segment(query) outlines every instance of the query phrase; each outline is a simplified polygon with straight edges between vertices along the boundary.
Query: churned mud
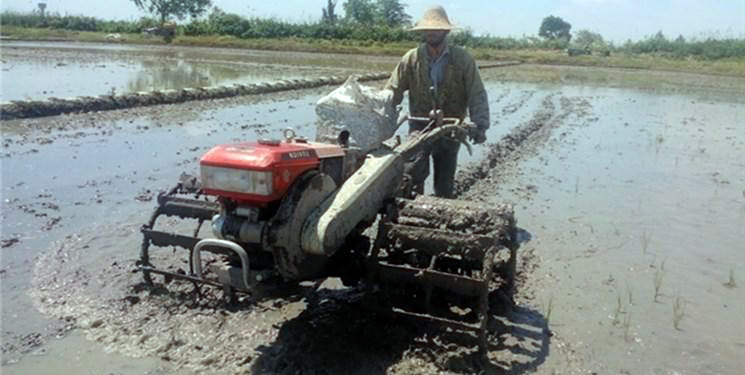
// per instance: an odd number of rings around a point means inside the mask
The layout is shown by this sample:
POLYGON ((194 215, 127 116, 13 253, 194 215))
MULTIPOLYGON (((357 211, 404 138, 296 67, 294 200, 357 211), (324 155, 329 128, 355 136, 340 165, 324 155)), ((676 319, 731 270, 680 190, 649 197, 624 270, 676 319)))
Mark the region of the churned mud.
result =
MULTIPOLYGON (((107 235, 74 237, 54 244, 55 248, 40 257, 35 268, 31 296, 36 306, 46 315, 65 320, 105 350, 136 357, 158 357, 162 362, 162 370, 222 373, 380 373, 430 373, 445 370, 467 373, 490 368, 516 369, 537 367, 545 358, 549 340, 544 320, 540 313, 528 307, 519 307, 513 315, 502 306, 494 307, 492 362, 482 362, 477 354, 474 337, 461 334, 448 334, 439 328, 379 314, 365 305, 365 292, 354 288, 337 288, 339 283, 332 280, 320 285, 307 284, 262 290, 251 296, 242 297, 236 305, 225 306, 220 290, 202 287, 202 295, 197 294, 192 285, 174 282, 152 288, 145 287, 139 273, 134 272, 135 252, 113 254, 108 250, 125 246, 136 249, 140 241, 136 227, 117 225, 111 228, 98 228, 101 233, 119 232, 114 246, 107 235), (505 355, 518 350, 521 355, 505 355)), ((153 262, 162 264, 185 259, 167 249, 156 253, 153 262)), ((526 257, 520 272, 520 288, 529 276, 530 257, 526 257)))
MULTIPOLYGON (((460 154, 459 198, 487 205, 512 204, 521 230, 516 308, 493 307, 488 360, 479 359, 473 338, 424 324, 380 315, 368 309, 362 289, 342 288, 336 280, 262 290, 226 307, 219 290, 204 287, 198 295, 191 284, 172 282, 148 289, 134 270, 140 244, 139 225, 148 219, 156 192, 175 183, 181 172, 194 173, 198 157, 214 144, 279 135, 287 126, 303 136, 314 137, 314 102, 324 94, 323 89, 99 113, 3 122, 2 185, 2 371, 9 374, 43 372, 54 367, 58 373, 316 373, 627 373, 737 373, 745 357, 744 288, 745 166, 739 156, 745 149, 743 103, 734 80, 693 75, 563 67, 518 66, 485 72, 493 122, 486 144, 460 154)), ((161 248, 155 259, 184 268, 185 255, 161 248)))

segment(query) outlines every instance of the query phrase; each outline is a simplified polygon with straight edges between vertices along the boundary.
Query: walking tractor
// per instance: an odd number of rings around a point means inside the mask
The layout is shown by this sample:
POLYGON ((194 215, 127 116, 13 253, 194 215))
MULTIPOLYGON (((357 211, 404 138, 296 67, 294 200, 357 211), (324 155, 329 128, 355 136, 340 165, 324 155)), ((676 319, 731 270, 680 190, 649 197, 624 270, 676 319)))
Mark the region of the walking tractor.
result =
POLYGON ((292 131, 285 131, 285 140, 267 140, 215 146, 200 158, 200 178, 184 176, 174 188, 157 196, 158 204, 150 219, 141 229, 144 236, 138 266, 148 284, 156 282, 154 275, 163 275, 167 283, 173 279, 223 288, 229 298, 238 293, 249 293, 263 283, 300 282, 338 276, 346 286, 375 286, 369 292, 381 295, 378 307, 386 311, 440 323, 455 330, 475 332, 482 350, 486 348, 486 331, 490 301, 510 298, 514 285, 516 244, 513 211, 510 205, 487 207, 482 203, 413 195, 410 179, 405 172, 405 163, 441 137, 454 137, 465 143, 470 126, 459 119, 443 118, 441 114, 432 114, 424 131, 412 134, 404 142, 391 140, 370 151, 363 151, 349 145, 349 131, 340 132, 337 142, 321 143, 295 137, 292 131), (197 228, 192 233, 178 234, 165 224, 157 225, 163 216, 195 220, 197 228), (178 253, 169 251, 151 255, 155 248, 185 248, 189 261, 157 263, 178 253), (205 221, 211 224, 213 236, 203 236, 200 229, 205 221))

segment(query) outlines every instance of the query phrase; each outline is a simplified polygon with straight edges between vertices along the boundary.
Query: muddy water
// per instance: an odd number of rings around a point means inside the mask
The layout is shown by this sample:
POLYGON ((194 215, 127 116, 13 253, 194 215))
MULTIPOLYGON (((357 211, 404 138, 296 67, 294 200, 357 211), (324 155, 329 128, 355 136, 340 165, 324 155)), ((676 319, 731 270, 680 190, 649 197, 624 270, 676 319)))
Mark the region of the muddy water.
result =
MULTIPOLYGON (((722 100, 720 91, 682 94, 663 90, 653 91, 564 86, 550 99, 554 109, 545 126, 552 131, 541 148, 518 158, 519 168, 507 172, 495 170, 490 180, 498 183, 477 183, 467 195, 476 199, 514 202, 520 226, 529 230, 532 238, 521 250, 541 255, 541 266, 531 277, 528 284, 537 289, 533 304, 550 317, 550 326, 557 340, 564 341, 585 369, 601 373, 661 373, 735 374, 745 365, 745 292, 742 288, 745 257, 745 164, 741 156, 745 150, 745 103, 739 95, 722 100), (582 111, 573 110, 567 118, 561 114, 565 99, 587 101, 582 111), (737 288, 728 282, 733 274, 737 288)), ((548 357, 544 372, 562 364, 561 355, 548 357)))
MULTIPOLYGON (((476 362, 467 341, 460 347, 420 326, 379 318, 360 308, 355 290, 316 290, 312 286, 244 301, 237 310, 226 310, 211 294, 196 303, 188 286, 172 286, 170 293, 146 291, 139 287, 139 276, 131 272, 139 243, 138 226, 147 219, 157 190, 172 184, 182 171, 194 172, 196 159, 211 145, 242 139, 278 136, 280 128, 293 127, 299 134, 313 137, 313 104, 326 90, 308 90, 253 99, 237 99, 3 123, 2 190, 2 301, 3 373, 39 373, 53 367, 58 373, 183 373, 193 371, 298 373, 434 373, 443 369, 460 374, 502 368, 511 372, 732 373, 743 364, 745 346, 744 239, 745 206, 743 152, 743 104, 731 79, 655 73, 537 67, 515 67, 485 75, 494 123, 488 135, 493 143, 517 127, 535 129, 509 152, 463 195, 468 199, 514 203, 519 225, 524 228, 518 310, 495 317, 503 326, 491 336, 490 364, 476 362), (648 87, 653 80, 681 83, 661 90, 648 87), (676 298, 683 313, 676 330, 672 321, 676 298), (725 287, 731 269, 737 286, 725 287), (661 280, 655 303, 654 277, 661 280)), ((479 163, 494 147, 476 146, 472 157, 461 152, 462 164, 479 163)), ((173 258, 167 250, 162 259, 173 258)))
POLYGON ((236 83, 247 84, 287 79, 294 79, 360 73, 383 66, 387 71, 395 60, 382 58, 363 60, 353 56, 325 55, 296 53, 271 53, 228 49, 219 50, 200 48, 138 46, 129 46, 119 49, 109 45, 87 44, 59 44, 4 41, 0 47, 2 54, 2 84, 0 97, 3 101, 41 99, 52 97, 93 96, 105 94, 188 88, 236 83))
MULTIPOLYGON (((319 90, 279 96, 266 96, 259 100, 226 101, 220 105, 200 103, 162 108, 82 116, 66 116, 33 121, 5 122, 3 132, 4 151, 2 159, 3 210, 2 253, 3 363, 17 362, 20 353, 33 353, 40 343, 52 342, 66 335, 72 324, 64 319, 58 322, 48 322, 36 313, 26 292, 31 282, 36 257, 48 248, 57 248, 79 242, 78 236, 87 235, 108 240, 98 244, 82 264, 96 274, 118 257, 122 263, 131 266, 136 253, 111 248, 111 239, 124 236, 131 240, 127 248, 137 249, 136 232, 140 222, 152 209, 152 199, 158 190, 173 184, 181 171, 196 173, 196 159, 213 144, 279 135, 281 127, 293 127, 299 135, 313 136, 313 104, 324 92, 319 90)), ((77 281, 76 270, 67 275, 39 275, 42 279, 71 277, 77 281)), ((96 303, 104 304, 112 297, 102 296, 96 303)), ((75 248, 78 259, 82 249, 75 248)))

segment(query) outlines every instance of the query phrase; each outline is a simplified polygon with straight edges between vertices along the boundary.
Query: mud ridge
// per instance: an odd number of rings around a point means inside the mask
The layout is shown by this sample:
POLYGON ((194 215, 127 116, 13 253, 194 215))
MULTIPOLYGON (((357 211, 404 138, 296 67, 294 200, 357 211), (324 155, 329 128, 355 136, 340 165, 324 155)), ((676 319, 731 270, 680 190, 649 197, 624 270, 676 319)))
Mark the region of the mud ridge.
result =
MULTIPOLYGON (((591 109, 589 104, 584 98, 576 98, 560 97, 558 101, 559 109, 556 108, 555 99, 556 94, 551 94, 544 98, 539 109, 530 120, 514 128, 497 142, 490 145, 487 155, 480 161, 460 169, 456 178, 456 196, 465 199, 472 199, 477 195, 482 195, 481 192, 471 192, 472 187, 480 183, 486 183, 492 187, 496 186, 499 182, 494 180, 495 174, 504 175, 510 165, 538 152, 539 148, 548 143, 554 129, 561 125, 571 115, 575 115, 579 118, 584 118, 590 122, 597 119, 588 118, 591 109)), ((533 94, 525 94, 516 105, 520 108, 533 94)), ((566 137, 566 132, 560 135, 566 137)))
POLYGON ((490 145, 488 154, 479 162, 475 164, 467 166, 459 170, 456 177, 455 190, 457 197, 461 197, 466 193, 479 181, 488 177, 491 170, 502 164, 509 158, 518 153, 522 145, 529 140, 532 135, 544 128, 545 125, 549 123, 555 112, 555 107, 552 100, 553 96, 548 96, 543 100, 541 110, 535 113, 532 119, 525 123, 514 128, 497 142, 490 145))
MULTIPOLYGON (((312 79, 305 79, 285 80, 255 84, 236 84, 221 86, 131 93, 116 95, 101 95, 96 97, 86 96, 62 99, 58 98, 36 101, 13 101, 8 104, 0 104, 0 119, 6 120, 22 118, 30 118, 52 116, 67 113, 73 113, 112 110, 144 106, 180 103, 189 101, 215 99, 247 95, 255 95, 341 84, 349 77, 332 76, 312 79)), ((389 71, 365 74, 359 76, 359 81, 370 81, 386 79, 390 76, 389 71)))
MULTIPOLYGON (((190 101, 216 99, 240 96, 255 95, 342 84, 349 77, 335 76, 317 78, 286 80, 256 84, 236 84, 175 90, 161 90, 114 95, 84 96, 69 98, 49 98, 45 100, 16 101, 0 104, 0 120, 6 120, 52 116, 69 113, 81 113, 122 109, 137 107, 179 103, 190 101)), ((376 72, 359 75, 359 81, 374 81, 388 79, 391 72, 376 72)), ((516 61, 506 61, 480 66, 480 69, 496 68, 520 64, 516 61)))

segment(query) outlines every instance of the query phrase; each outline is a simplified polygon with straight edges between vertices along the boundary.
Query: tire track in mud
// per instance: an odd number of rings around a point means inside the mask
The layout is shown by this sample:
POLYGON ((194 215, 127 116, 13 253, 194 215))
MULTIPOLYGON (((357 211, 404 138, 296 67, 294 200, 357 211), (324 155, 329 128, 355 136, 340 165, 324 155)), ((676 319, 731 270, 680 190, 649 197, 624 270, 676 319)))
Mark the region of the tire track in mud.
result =
MULTIPOLYGON (((60 332, 58 338, 73 329, 81 329, 88 339, 101 344, 105 351, 114 351, 130 357, 153 357, 161 359, 166 373, 182 373, 186 372, 220 374, 270 373, 285 374, 308 373, 376 373, 391 367, 403 366, 402 373, 410 373, 403 357, 414 340, 427 332, 422 325, 373 313, 362 305, 364 293, 357 289, 331 289, 312 286, 289 287, 284 291, 271 290, 243 299, 236 305, 228 307, 223 304, 220 291, 214 288, 203 288, 201 297, 194 293, 192 285, 187 283, 171 283, 150 288, 143 285, 141 274, 132 272, 135 259, 121 252, 102 261, 93 253, 98 250, 131 245, 135 249, 139 234, 133 226, 126 229, 112 227, 98 229, 99 235, 72 236, 38 258, 34 272, 33 285, 29 293, 36 307, 45 315, 65 321, 66 331, 60 332), (119 231, 115 246, 106 235, 119 231)), ((162 264, 170 261, 177 267, 184 265, 169 251, 161 251, 154 260, 162 264)), ((427 345, 420 338, 419 345, 427 345)))
MULTIPOLYGON (((73 236, 57 244, 37 261, 30 295, 37 308, 46 315, 64 321, 66 327, 58 337, 73 329, 80 329, 88 339, 100 344, 105 351, 115 351, 126 356, 161 358, 164 373, 182 373, 186 372, 224 374, 267 373, 285 374, 372 373, 435 374, 445 371, 467 374, 485 371, 534 369, 545 360, 548 343, 541 314, 527 307, 519 307, 519 314, 507 315, 503 309, 495 310, 492 326, 490 362, 480 361, 475 338, 417 322, 374 313, 366 304, 364 290, 301 286, 282 292, 272 291, 244 299, 231 308, 223 305, 219 290, 204 287, 200 298, 188 283, 171 283, 150 288, 143 286, 140 273, 134 273, 132 254, 113 250, 128 246, 135 248, 139 239, 136 227, 118 227, 96 229, 97 235, 73 236), (510 352, 520 350, 520 358, 511 357, 510 352)), ((185 260, 174 257, 170 251, 161 251, 155 261, 183 267, 185 260)))
MULTIPOLYGON (((295 315, 302 306, 297 304, 298 294, 264 301, 244 301, 240 309, 226 309, 213 289, 205 289, 201 298, 194 294, 191 285, 174 284, 149 290, 142 283, 141 274, 132 272, 134 260, 121 253, 105 261, 96 258, 95 251, 112 247, 110 238, 103 237, 116 231, 116 227, 99 230, 104 235, 83 237, 73 236, 57 244, 53 250, 39 257, 34 272, 34 277, 30 296, 39 310, 46 315, 66 321, 73 327, 82 329, 87 338, 101 344, 106 351, 115 351, 127 356, 160 358, 167 370, 219 373, 237 373, 256 357, 255 348, 273 341, 277 334, 276 324, 295 315)), ((128 228, 128 234, 120 234, 116 240, 129 239, 134 241, 136 228, 128 228)))
POLYGON ((531 99, 534 95, 536 91, 522 91, 519 99, 514 103, 504 106, 501 110, 502 116, 510 115, 516 112, 524 106, 527 101, 531 99))

